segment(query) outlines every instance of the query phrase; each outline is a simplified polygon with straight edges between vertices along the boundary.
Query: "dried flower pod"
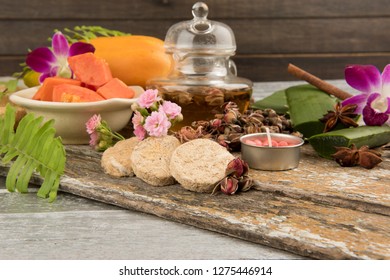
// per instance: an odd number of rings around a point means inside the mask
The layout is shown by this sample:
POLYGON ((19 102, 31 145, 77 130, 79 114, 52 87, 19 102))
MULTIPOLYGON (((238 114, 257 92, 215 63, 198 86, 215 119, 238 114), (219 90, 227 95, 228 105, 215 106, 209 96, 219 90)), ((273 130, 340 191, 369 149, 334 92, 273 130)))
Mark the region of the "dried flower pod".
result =
POLYGON ((209 121, 199 120, 200 121, 196 121, 192 122, 191 126, 196 129, 200 127, 202 127, 203 130, 208 130, 210 126, 210 122, 209 121))
POLYGON ((226 126, 224 132, 225 134, 234 133, 240 133, 244 130, 243 129, 240 125, 234 124, 230 124, 226 126))
POLYGON ((238 157, 231 161, 230 161, 227 167, 227 172, 226 170, 227 175, 231 175, 236 177, 238 178, 242 176, 247 175, 248 171, 249 171, 249 167, 247 163, 240 158, 238 157))
POLYGON ((215 119, 209 121, 201 120, 192 123, 192 127, 196 130, 200 127, 202 127, 202 137, 205 137, 213 139, 217 142, 231 151, 239 151, 241 146, 239 139, 240 136, 247 134, 265 132, 267 127, 274 133, 284 133, 289 134, 293 133, 302 138, 302 134, 293 132, 292 122, 283 115, 278 115, 273 109, 255 110, 248 110, 241 114, 236 103, 232 102, 225 102, 222 108, 224 113, 219 113, 215 115, 215 119))
POLYGON ((269 127, 268 128, 271 133, 281 133, 281 132, 278 126, 263 126, 259 129, 261 129, 261 132, 265 133, 267 132, 267 128, 265 127, 269 127))
POLYGON ((247 191, 252 187, 254 183, 252 179, 247 175, 244 175, 242 179, 239 182, 238 186, 240 191, 246 192, 247 191))
POLYGON ((179 139, 181 143, 184 143, 195 139, 202 138, 203 134, 202 128, 200 125, 195 131, 195 129, 189 126, 185 126, 175 133, 175 137, 179 139))
POLYGON ((205 90, 204 89, 205 95, 205 102, 210 106, 220 106, 224 104, 224 98, 225 98, 224 94, 220 89, 214 88, 209 88, 205 90))
POLYGON ((220 188, 222 192, 228 195, 232 195, 235 194, 238 189, 239 183, 238 185, 239 181, 236 178, 232 177, 225 177, 220 183, 220 188))
POLYGON ((254 184, 252 179, 248 175, 249 168, 248 164, 241 159, 242 158, 237 157, 229 162, 226 169, 226 177, 217 183, 214 188, 213 195, 218 188, 224 193, 230 195, 234 194, 239 191, 248 191, 254 184))
POLYGON ((223 120, 227 123, 230 124, 232 123, 236 123, 239 117, 240 117, 240 113, 236 110, 232 110, 234 109, 230 110, 227 110, 227 111, 224 116, 223 120))
POLYGON ((244 132, 245 134, 260 133, 261 131, 262 124, 259 125, 254 123, 249 123, 244 126, 244 132))
POLYGON ((264 117, 262 115, 252 114, 246 119, 246 123, 250 123, 255 124, 262 126, 263 125, 264 117))
POLYGON ((243 137, 243 133, 230 133, 225 139, 225 143, 229 144, 228 145, 228 149, 232 151, 235 151, 240 150, 241 146, 241 144, 240 139, 242 135, 243 137))
POLYGON ((209 123, 211 127, 216 128, 220 127, 222 124, 222 120, 220 119, 214 119, 209 122, 209 123))
POLYGON ((263 115, 266 117, 273 117, 278 116, 278 115, 275 110, 271 109, 264 109, 263 111, 263 115))
POLYGON ((227 148, 229 147, 227 137, 225 135, 221 134, 222 135, 218 135, 217 139, 216 137, 216 142, 222 146, 227 148))
POLYGON ((225 103, 224 107, 224 111, 225 113, 229 111, 230 110, 240 111, 239 110, 238 105, 236 103, 232 102, 229 102, 225 103))
MULTIPOLYGON (((183 105, 187 105, 191 103, 193 100, 192 96, 190 93, 183 91, 171 91, 169 92, 165 90, 164 92, 158 91, 162 94, 163 98, 165 96, 169 97, 167 99, 175 103, 183 105)), ((160 91, 160 88, 159 89, 160 91)))

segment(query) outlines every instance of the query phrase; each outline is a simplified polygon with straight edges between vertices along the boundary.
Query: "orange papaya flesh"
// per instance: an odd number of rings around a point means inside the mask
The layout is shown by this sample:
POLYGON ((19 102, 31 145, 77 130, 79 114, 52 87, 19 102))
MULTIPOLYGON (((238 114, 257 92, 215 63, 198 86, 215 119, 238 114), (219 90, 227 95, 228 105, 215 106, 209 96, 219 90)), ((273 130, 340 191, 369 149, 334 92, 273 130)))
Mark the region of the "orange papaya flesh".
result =
POLYGON ((133 35, 128 36, 106 37, 98 37, 90 40, 90 43, 94 45, 95 49, 95 56, 102 58, 109 64, 113 77, 118 78, 128 85, 137 85, 145 87, 147 81, 151 79, 167 77, 170 72, 172 63, 172 57, 165 52, 164 42, 157 38, 149 36, 133 35))
POLYGON ((117 78, 114 78, 101 87, 97 89, 97 93, 106 99, 115 98, 126 98, 130 99, 134 97, 136 93, 123 82, 117 78))
POLYGON ((32 98, 33 100, 52 101, 53 95, 53 90, 54 86, 62 84, 70 84, 79 86, 81 83, 80 81, 72 79, 59 77, 49 77, 44 80, 44 81, 41 86, 32 98))
POLYGON ((66 84, 62 84, 60 85, 54 86, 53 91, 53 101, 58 102, 85 102, 100 101, 105 99, 102 97, 94 91, 87 88, 75 85, 66 84))
POLYGON ((104 59, 100 58, 89 52, 90 53, 86 53, 74 56, 68 57, 68 62, 71 69, 76 77, 76 79, 89 86, 95 87, 99 87, 107 83, 113 78, 108 63, 104 59))

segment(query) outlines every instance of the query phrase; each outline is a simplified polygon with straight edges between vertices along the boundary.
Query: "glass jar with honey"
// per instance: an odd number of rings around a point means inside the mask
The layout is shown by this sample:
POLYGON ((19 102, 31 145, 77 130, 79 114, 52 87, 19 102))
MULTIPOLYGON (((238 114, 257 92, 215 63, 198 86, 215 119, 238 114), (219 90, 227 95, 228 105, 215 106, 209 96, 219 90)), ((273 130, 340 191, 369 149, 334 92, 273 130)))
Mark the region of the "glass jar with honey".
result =
POLYGON ((215 119, 215 114, 222 113, 224 104, 231 101, 237 104, 241 113, 248 108, 252 93, 252 81, 236 76, 236 67, 231 58, 235 53, 236 49, 235 37, 230 27, 225 24, 207 19, 208 9, 206 4, 199 2, 192 7, 193 20, 176 23, 168 30, 164 43, 166 52, 172 56, 173 64, 170 75, 166 78, 150 80, 147 84, 147 88, 157 89, 164 100, 169 100, 181 106, 184 120, 173 127, 173 131, 190 124, 194 121, 215 119))

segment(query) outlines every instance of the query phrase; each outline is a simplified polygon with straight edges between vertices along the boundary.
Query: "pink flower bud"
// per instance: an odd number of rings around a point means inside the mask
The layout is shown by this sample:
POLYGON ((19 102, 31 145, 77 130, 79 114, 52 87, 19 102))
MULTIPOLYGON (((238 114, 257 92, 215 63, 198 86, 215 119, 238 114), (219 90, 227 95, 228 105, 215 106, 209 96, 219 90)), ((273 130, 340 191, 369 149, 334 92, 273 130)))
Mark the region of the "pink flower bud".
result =
POLYGON ((249 170, 249 168, 248 164, 244 162, 241 158, 238 157, 229 162, 229 163, 227 167, 227 174, 235 177, 238 178, 247 174, 249 170))
POLYGON ((238 190, 238 180, 232 177, 225 177, 221 182, 220 184, 221 190, 224 193, 228 195, 232 195, 233 194, 238 190))

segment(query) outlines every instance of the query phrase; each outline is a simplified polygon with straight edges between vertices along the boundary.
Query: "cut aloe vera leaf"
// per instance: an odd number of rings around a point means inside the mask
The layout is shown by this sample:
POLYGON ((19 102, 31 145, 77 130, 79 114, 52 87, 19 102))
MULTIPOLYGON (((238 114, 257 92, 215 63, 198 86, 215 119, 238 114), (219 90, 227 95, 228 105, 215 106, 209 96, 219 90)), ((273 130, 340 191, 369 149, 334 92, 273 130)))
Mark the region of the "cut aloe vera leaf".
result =
POLYGON ((390 142, 390 126, 362 126, 360 127, 352 128, 348 128, 315 135, 309 138, 309 142, 313 147, 316 152, 322 157, 327 158, 331 158, 331 155, 335 153, 336 151, 335 147, 349 147, 353 144, 355 144, 357 148, 366 145, 371 148, 381 146, 390 142))
POLYGON ((315 87, 310 85, 298 85, 286 89, 286 96, 289 109, 289 114, 295 130, 300 132, 307 138, 323 132, 325 126, 326 125, 319 120, 330 110, 334 110, 334 106, 338 100, 315 87))
POLYGON ((286 97, 285 90, 279 90, 268 96, 262 99, 257 101, 251 105, 251 108, 258 109, 266 109, 270 108, 276 111, 276 113, 281 114, 286 114, 288 110, 287 100, 286 97))

